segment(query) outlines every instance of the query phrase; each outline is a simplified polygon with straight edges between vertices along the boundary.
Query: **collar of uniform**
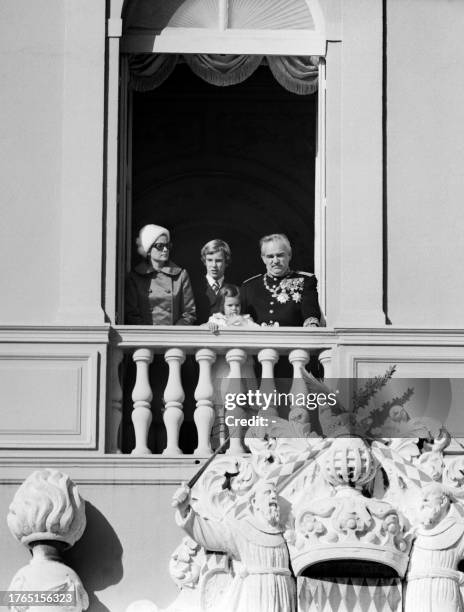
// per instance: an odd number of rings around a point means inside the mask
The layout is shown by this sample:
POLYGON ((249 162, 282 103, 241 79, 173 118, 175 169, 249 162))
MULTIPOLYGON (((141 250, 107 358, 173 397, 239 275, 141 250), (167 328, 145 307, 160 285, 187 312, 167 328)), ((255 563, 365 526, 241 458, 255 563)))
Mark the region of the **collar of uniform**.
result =
POLYGON ((283 280, 283 279, 287 278, 292 274, 292 270, 288 270, 285 274, 279 277, 277 277, 270 275, 266 273, 265 275, 269 281, 270 280, 272 283, 276 284, 283 280))
POLYGON ((215 283, 217 283, 221 289, 222 285, 223 287, 224 280, 224 276, 219 279, 215 279, 208 274, 206 274, 206 278, 207 282, 211 288, 212 288, 215 283))
POLYGON ((179 274, 182 270, 181 268, 171 261, 168 261, 166 265, 159 270, 155 270, 150 263, 146 262, 142 262, 138 264, 135 268, 136 272, 142 275, 150 275, 154 273, 161 272, 170 276, 175 276, 179 274))

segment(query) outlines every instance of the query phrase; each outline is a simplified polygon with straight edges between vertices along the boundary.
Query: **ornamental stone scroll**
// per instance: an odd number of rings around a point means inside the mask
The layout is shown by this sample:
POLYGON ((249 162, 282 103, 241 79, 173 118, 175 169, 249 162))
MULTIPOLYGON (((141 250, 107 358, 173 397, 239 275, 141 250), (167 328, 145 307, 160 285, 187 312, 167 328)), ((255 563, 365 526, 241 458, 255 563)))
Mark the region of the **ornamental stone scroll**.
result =
POLYGON ((33 472, 18 489, 10 506, 7 520, 10 531, 17 540, 30 549, 32 556, 31 562, 17 572, 10 583, 8 591, 45 591, 62 596, 56 600, 62 602, 63 606, 54 604, 53 607, 19 604, 9 608, 15 612, 43 612, 48 609, 58 612, 80 612, 87 609, 89 605, 88 595, 79 577, 74 570, 64 564, 61 558, 62 551, 73 546, 82 535, 86 526, 85 503, 73 481, 64 473, 51 469, 44 469, 33 472), (67 594, 75 594, 73 605, 68 604, 67 594))

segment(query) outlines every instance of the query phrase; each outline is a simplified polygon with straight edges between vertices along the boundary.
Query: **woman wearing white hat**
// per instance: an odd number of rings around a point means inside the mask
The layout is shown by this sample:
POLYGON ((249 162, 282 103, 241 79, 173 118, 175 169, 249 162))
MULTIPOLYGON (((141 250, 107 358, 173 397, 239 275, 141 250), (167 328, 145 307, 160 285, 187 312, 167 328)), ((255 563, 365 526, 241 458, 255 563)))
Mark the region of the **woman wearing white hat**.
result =
POLYGON ((194 325, 196 317, 193 293, 188 273, 170 260, 171 243, 169 230, 160 226, 151 224, 145 226, 140 230, 137 242, 139 252, 146 260, 138 265, 128 276, 126 282, 126 310, 125 315, 126 323, 136 325, 194 325))

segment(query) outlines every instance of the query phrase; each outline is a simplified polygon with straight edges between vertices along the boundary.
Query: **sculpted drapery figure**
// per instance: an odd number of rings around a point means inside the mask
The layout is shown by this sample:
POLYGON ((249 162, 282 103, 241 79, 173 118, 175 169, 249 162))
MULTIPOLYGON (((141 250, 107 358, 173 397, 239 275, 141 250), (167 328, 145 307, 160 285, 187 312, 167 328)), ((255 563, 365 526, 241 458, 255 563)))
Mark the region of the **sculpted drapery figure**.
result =
POLYGON ((296 608, 295 583, 289 567, 289 555, 286 543, 279 525, 280 513, 275 486, 269 482, 261 482, 255 490, 250 502, 250 513, 242 519, 225 518, 222 522, 201 517, 190 507, 190 490, 185 485, 174 494, 173 505, 177 507, 176 521, 192 538, 207 550, 226 552, 231 558, 240 562, 241 566, 224 598, 223 612, 295 612, 296 608))
POLYGON ((405 612, 437 612, 459 612, 464 610, 460 588, 464 583, 464 573, 457 570, 459 561, 464 558, 464 521, 455 510, 448 494, 442 485, 437 483, 428 486, 423 491, 420 508, 419 523, 410 559, 405 597, 405 612))

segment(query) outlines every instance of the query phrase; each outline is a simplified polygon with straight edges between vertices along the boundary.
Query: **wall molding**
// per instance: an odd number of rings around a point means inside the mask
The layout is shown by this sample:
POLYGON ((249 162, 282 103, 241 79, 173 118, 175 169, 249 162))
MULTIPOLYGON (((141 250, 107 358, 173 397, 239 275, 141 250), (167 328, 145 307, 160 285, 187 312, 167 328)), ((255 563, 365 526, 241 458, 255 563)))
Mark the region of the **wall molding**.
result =
POLYGON ((85 457, 81 455, 65 456, 54 454, 49 454, 39 457, 35 456, 0 456, 0 485, 20 484, 29 474, 38 469, 52 468, 65 472, 79 485, 177 485, 184 481, 188 481, 200 468, 207 459, 191 455, 172 458, 153 456, 138 458, 128 455, 107 455, 99 457, 85 457))
POLYGON ((245 342, 244 346, 258 346, 274 344, 291 347, 295 344, 316 345, 326 348, 338 345, 361 345, 382 346, 386 345, 435 346, 464 346, 464 328, 423 328, 390 326, 368 327, 332 327, 303 329, 299 327, 276 328, 263 330, 242 332, 231 330, 224 330, 217 336, 213 336, 208 330, 193 326, 174 327, 170 326, 113 326, 107 324, 98 326, 80 326, 0 325, 0 343, 56 343, 115 344, 124 347, 140 347, 145 345, 147 341, 153 346, 188 346, 205 344, 226 347, 239 338, 245 342))
POLYGON ((0 325, 0 343, 68 343, 75 344, 77 343, 108 344, 109 341, 110 325, 92 326, 83 325, 81 326, 61 326, 33 325, 0 325))
POLYGON ((48 449, 97 449, 99 440, 98 433, 103 424, 105 410, 100 410, 104 398, 99 383, 101 367, 106 368, 106 346, 77 343, 0 343, 0 375, 2 383, 2 400, 7 406, 0 424, 0 447, 15 449, 21 448, 48 449))

